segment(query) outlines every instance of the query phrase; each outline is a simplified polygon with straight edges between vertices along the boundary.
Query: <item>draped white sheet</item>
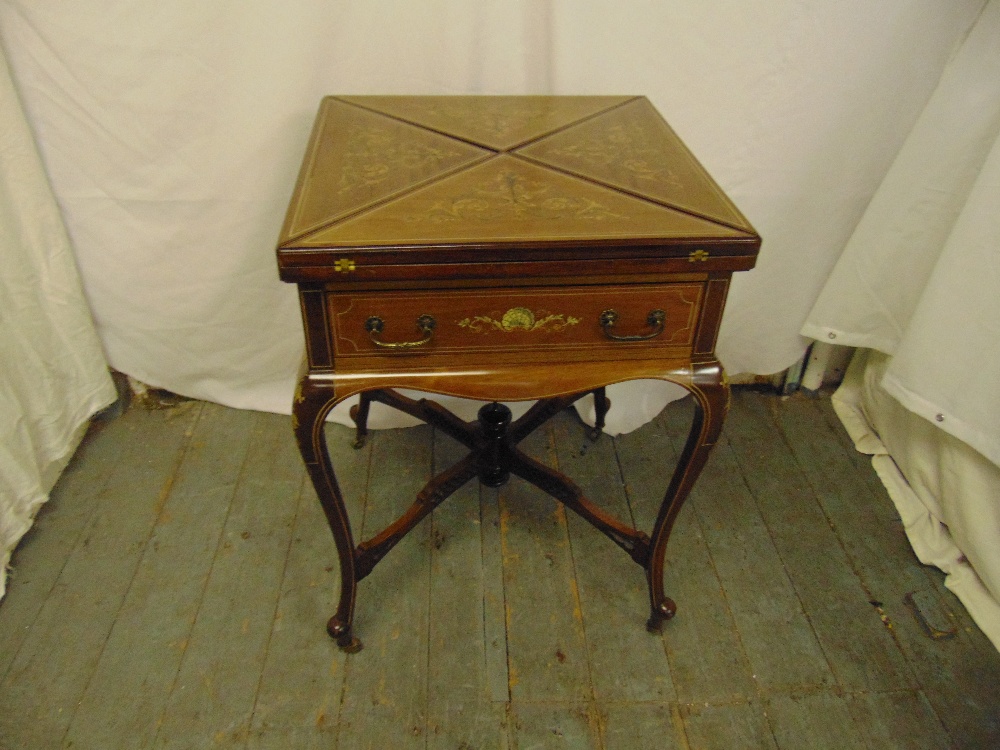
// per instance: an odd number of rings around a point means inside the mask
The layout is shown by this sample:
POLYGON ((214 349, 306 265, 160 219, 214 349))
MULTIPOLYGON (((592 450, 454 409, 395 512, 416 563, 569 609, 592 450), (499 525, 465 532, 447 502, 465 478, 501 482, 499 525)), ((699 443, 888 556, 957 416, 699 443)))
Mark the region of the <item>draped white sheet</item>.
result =
MULTIPOLYGON (((797 359, 806 345, 798 330, 847 237, 929 96, 952 49, 973 21, 985 0, 901 0, 806 3, 795 0, 641 2, 545 0, 464 0, 207 3, 200 0, 65 3, 58 0, 0 0, 0 32, 75 246, 99 332, 112 366, 150 384, 231 405, 287 412, 303 343, 293 287, 278 282, 273 247, 319 97, 334 93, 646 93, 765 237, 757 271, 737 275, 717 350, 730 372, 776 373, 797 359)), ((643 383, 614 393, 609 431, 630 430, 655 414, 668 399, 662 390, 643 383)))
POLYGON ((4 594, 7 568, 13 548, 26 531, 77 445, 90 415, 115 399, 114 389, 87 309, 69 242, 2 54, 0 54, 0 275, 0 598, 4 594))
POLYGON ((917 555, 949 572, 948 582, 1000 649, 1000 346, 1000 0, 991 0, 953 59, 845 249, 802 331, 806 336, 878 350, 889 357, 872 357, 868 369, 857 366, 839 401, 856 440, 871 444, 881 438, 874 452, 891 456, 879 468, 904 519, 917 555))

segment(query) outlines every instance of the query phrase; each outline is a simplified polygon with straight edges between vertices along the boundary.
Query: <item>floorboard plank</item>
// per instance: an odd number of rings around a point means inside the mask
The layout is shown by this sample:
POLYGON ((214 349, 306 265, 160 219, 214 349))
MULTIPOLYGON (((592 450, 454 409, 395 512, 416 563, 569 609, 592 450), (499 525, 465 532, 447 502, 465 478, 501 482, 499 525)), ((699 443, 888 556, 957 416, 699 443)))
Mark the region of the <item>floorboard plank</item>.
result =
POLYGON ((175 410, 130 412, 127 424, 129 436, 121 448, 121 461, 97 498, 98 505, 84 529, 0 687, 0 738, 13 748, 58 747, 90 680, 123 602, 161 508, 169 496, 176 470, 190 439, 190 431, 203 406, 192 403, 175 410))
POLYGON ((289 417, 258 412, 254 417, 249 453, 228 513, 201 604, 175 682, 161 720, 154 747, 177 748, 206 743, 237 742, 247 735, 266 653, 299 498, 306 477, 293 440, 289 440, 289 417))
MULTIPOLYGON (((661 638, 649 634, 644 627, 650 605, 643 571, 623 550, 581 518, 569 512, 568 523, 574 569, 581 605, 596 700, 668 701, 676 698, 661 638)), ((589 499, 606 512, 632 527, 631 514, 612 439, 604 435, 596 442, 590 441, 578 419, 565 412, 552 420, 559 470, 571 477, 589 499)))
POLYGON ((753 701, 718 705, 714 704, 688 704, 680 706, 690 750, 774 750, 776 746, 767 719, 764 707, 758 702, 753 701))
POLYGON ((847 691, 882 690, 898 687, 914 687, 913 676, 893 637, 883 624, 864 583, 857 575, 838 538, 798 463, 789 458, 786 439, 774 424, 775 414, 786 405, 753 391, 739 391, 734 397, 740 404, 726 424, 726 435, 736 452, 737 460, 795 589, 840 686, 847 691))
MULTIPOLYGON (((486 581, 484 577, 479 482, 474 479, 461 488, 433 512, 431 539, 431 600, 428 670, 428 747, 453 748, 460 747, 477 748, 496 747, 506 743, 504 704, 492 702, 483 607, 486 581)), ((434 443, 435 473, 448 468, 466 455, 469 450, 437 431, 434 443)))
POLYGON ((801 465, 809 466, 808 474, 843 544, 892 627, 892 632, 919 686, 958 747, 981 747, 1000 746, 1000 694, 991 686, 1000 680, 1000 654, 978 629, 954 595, 942 587, 943 574, 918 562, 905 536, 899 516, 871 466, 870 458, 855 451, 827 401, 793 400, 785 403, 780 422, 801 465), (952 639, 932 640, 915 618, 905 599, 908 594, 921 593, 932 598, 936 591, 943 610, 952 613, 958 631, 952 639), (803 424, 812 424, 809 410, 823 417, 829 432, 803 429, 803 424))
POLYGON ((513 750, 553 750, 567 748, 575 750, 602 749, 596 712, 591 703, 528 703, 514 702, 512 706, 510 719, 513 750))
MULTIPOLYGON (((556 701, 584 701, 592 699, 593 694, 580 606, 567 530, 565 510, 546 494, 516 477, 500 490, 500 501, 507 616, 510 692, 513 700, 519 702, 556 701)), ((541 429, 524 441, 521 446, 538 460, 551 463, 549 432, 541 429)))
POLYGON ((856 727, 844 698, 829 692, 822 691, 805 695, 789 695, 771 696, 767 713, 777 745, 782 750, 799 750, 804 747, 813 750, 865 750, 869 747, 881 747, 867 745, 856 727))
POLYGON ((603 747, 607 750, 681 750, 687 746, 683 725, 678 708, 675 704, 659 703, 615 703, 604 704, 601 710, 603 747))
MULTIPOLYGON (((426 518, 377 565, 359 587, 354 631, 364 644, 363 650, 347 659, 347 680, 340 717, 340 746, 347 748, 424 748, 426 744, 429 604, 430 526, 426 518)), ((431 428, 424 426, 409 429, 379 431, 372 434, 372 463, 363 526, 356 541, 372 536, 398 517, 431 477, 431 428)))
POLYGON ((482 568, 484 579, 483 622, 485 653, 485 666, 488 695, 493 702, 510 702, 509 664, 508 659, 507 612, 501 525, 500 496, 499 490, 480 486, 482 568))
POLYGON ((67 734, 66 743, 78 747, 150 746, 160 718, 183 657, 229 509, 248 452, 254 414, 206 403, 191 438, 191 443, 162 510, 94 674, 67 734), (137 670, 135 654, 144 652, 149 654, 137 670))
MULTIPOLYGON (((265 746, 283 737, 295 737, 296 742, 329 742, 338 722, 348 656, 326 635, 325 624, 334 611, 339 591, 339 576, 335 543, 312 484, 306 481, 297 512, 287 564, 284 571, 278 604, 254 711, 252 746, 265 746), (311 739, 314 733, 320 740, 311 739)), ((367 485, 371 453, 370 444, 359 450, 353 448, 353 431, 339 425, 329 425, 326 430, 331 457, 350 517, 360 521, 367 485)), ((297 748, 298 744, 284 745, 297 748)))
POLYGON ((972 632, 960 629, 954 638, 933 641, 911 618, 904 618, 895 624, 895 631, 914 671, 921 688, 957 747, 970 749, 1000 747, 1000 692, 995 688, 1000 682, 1000 655, 994 649, 992 653, 983 653, 976 642, 977 630, 972 632))
POLYGON ((878 481, 868 459, 855 464, 851 454, 861 456, 853 447, 842 445, 836 433, 844 431, 840 425, 831 425, 812 399, 785 400, 777 412, 778 425, 786 438, 791 451, 834 530, 872 597, 893 607, 891 614, 898 617, 903 602, 889 602, 897 593, 922 589, 927 583, 924 571, 911 550, 899 517, 881 484, 871 484, 878 481))
MULTIPOLYGON (((665 590, 678 606, 678 614, 664 625, 662 635, 678 700, 684 703, 702 702, 723 703, 756 695, 756 686, 726 597, 693 505, 689 501, 680 511, 667 547, 665 563, 665 590)), ((649 533, 678 457, 671 439, 683 440, 692 412, 689 402, 674 402, 650 424, 642 429, 615 439, 618 462, 623 471, 637 526, 649 533), (673 417, 668 422, 666 411, 673 417)))
POLYGON ((714 449, 688 501, 694 508, 726 596, 754 677, 759 687, 766 692, 782 692, 805 687, 819 687, 834 683, 834 678, 785 568, 743 475, 734 450, 725 437, 714 449))
POLYGON ((338 746, 336 726, 320 728, 315 726, 291 727, 274 727, 257 728, 248 735, 246 746, 247 750, 335 750, 338 746))
POLYGON ((940 721, 924 695, 916 690, 895 692, 862 694, 848 696, 847 704, 857 726, 863 728, 868 747, 884 750, 938 750, 951 746, 951 742, 940 721))
POLYGON ((107 423, 101 422, 93 424, 50 495, 50 500, 41 507, 32 526, 12 554, 6 592, 0 612, 0 642, 5 645, 0 651, 0 681, 4 677, 55 585, 90 518, 99 505, 100 494, 128 448, 127 444, 133 432, 128 420, 118 419, 107 423))

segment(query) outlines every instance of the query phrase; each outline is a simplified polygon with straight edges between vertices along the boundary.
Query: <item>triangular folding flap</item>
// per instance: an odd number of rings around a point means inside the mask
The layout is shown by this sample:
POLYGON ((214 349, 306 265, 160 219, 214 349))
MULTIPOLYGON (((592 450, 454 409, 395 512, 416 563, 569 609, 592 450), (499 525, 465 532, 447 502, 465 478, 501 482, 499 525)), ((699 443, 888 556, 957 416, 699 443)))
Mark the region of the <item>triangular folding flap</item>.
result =
POLYGON ((297 242, 298 247, 359 247, 504 242, 524 242, 697 238, 743 238, 745 233, 586 181, 535 165, 515 157, 501 155, 323 229, 297 242))
POLYGON ((295 210, 287 219, 283 239, 293 239, 429 180, 485 158, 493 153, 455 139, 327 97, 320 112, 314 146, 304 167, 295 210))
POLYGON ((752 233, 754 230, 649 102, 641 98, 518 149, 517 153, 540 163, 553 166, 656 201, 675 208, 752 233))
POLYGON ((343 100, 499 151, 506 150, 633 99, 626 96, 344 96, 343 100))

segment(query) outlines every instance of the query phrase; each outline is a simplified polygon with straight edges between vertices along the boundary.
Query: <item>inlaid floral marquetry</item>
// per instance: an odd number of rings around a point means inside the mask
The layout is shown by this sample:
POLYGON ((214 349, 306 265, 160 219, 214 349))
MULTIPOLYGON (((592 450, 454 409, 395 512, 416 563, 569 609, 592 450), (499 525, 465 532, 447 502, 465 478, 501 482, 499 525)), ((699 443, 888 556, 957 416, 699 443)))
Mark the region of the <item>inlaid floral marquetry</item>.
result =
POLYGON ((635 97, 609 96, 598 97, 584 96, 549 97, 545 96, 475 96, 463 97, 441 96, 408 97, 402 96, 342 97, 348 101, 400 119, 499 151, 507 150, 590 116, 626 102, 635 97))
POLYGON ((718 188, 676 135, 646 99, 638 99, 519 149, 517 153, 538 161, 651 199, 747 231, 751 227, 723 192, 718 188))
POLYGON ((507 333, 519 330, 529 332, 541 331, 546 332, 557 332, 580 323, 580 319, 567 314, 553 314, 543 310, 536 313, 526 307, 512 307, 502 314, 480 315, 466 318, 458 322, 458 326, 476 333, 502 332, 507 333))
POLYGON ((309 200, 300 202, 287 222, 286 234, 299 235, 378 202, 414 185, 484 159, 492 153, 466 143, 329 98, 323 104, 317 129, 324 134, 313 153, 309 172, 302 177, 300 189, 309 195, 309 200))
POLYGON ((737 231, 716 226, 702 219, 586 181, 546 169, 507 155, 502 155, 376 206, 371 210, 336 223, 301 241, 316 246, 363 246, 376 243, 410 244, 436 242, 463 242, 486 236, 494 240, 542 237, 567 240, 634 236, 657 237, 702 237, 708 233, 738 236, 737 231))
POLYGON ((426 214, 407 216, 406 220, 411 222, 484 221, 531 219, 566 219, 598 221, 627 218, 627 213, 617 212, 594 196, 575 194, 560 189, 550 181, 526 173, 520 165, 513 164, 508 168, 490 172, 483 180, 470 186, 467 192, 455 198, 445 198, 434 203, 426 214))
POLYGON ((342 96, 323 101, 281 239, 281 253, 298 254, 303 265, 316 263, 318 249, 351 256, 364 271, 349 275, 337 266, 343 278, 367 279, 379 262, 364 255, 479 243, 530 246, 578 242, 611 248, 624 241, 657 244, 714 239, 753 243, 756 234, 646 99, 626 96, 342 96))

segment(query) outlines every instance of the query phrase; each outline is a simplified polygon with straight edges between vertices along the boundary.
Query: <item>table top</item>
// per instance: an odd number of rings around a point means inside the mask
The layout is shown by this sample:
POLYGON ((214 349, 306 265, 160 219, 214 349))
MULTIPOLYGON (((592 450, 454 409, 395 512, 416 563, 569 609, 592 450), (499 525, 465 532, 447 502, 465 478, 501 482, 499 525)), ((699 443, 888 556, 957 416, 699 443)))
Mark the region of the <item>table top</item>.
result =
POLYGON ((279 241, 278 255, 281 268, 332 263, 347 252, 358 263, 455 262, 462 252, 490 252, 498 261, 531 259, 555 248, 572 247, 574 252, 604 257, 654 252, 663 255, 688 255, 693 244, 717 243, 726 255, 755 256, 761 242, 755 231, 644 96, 338 96, 323 99, 279 241))

